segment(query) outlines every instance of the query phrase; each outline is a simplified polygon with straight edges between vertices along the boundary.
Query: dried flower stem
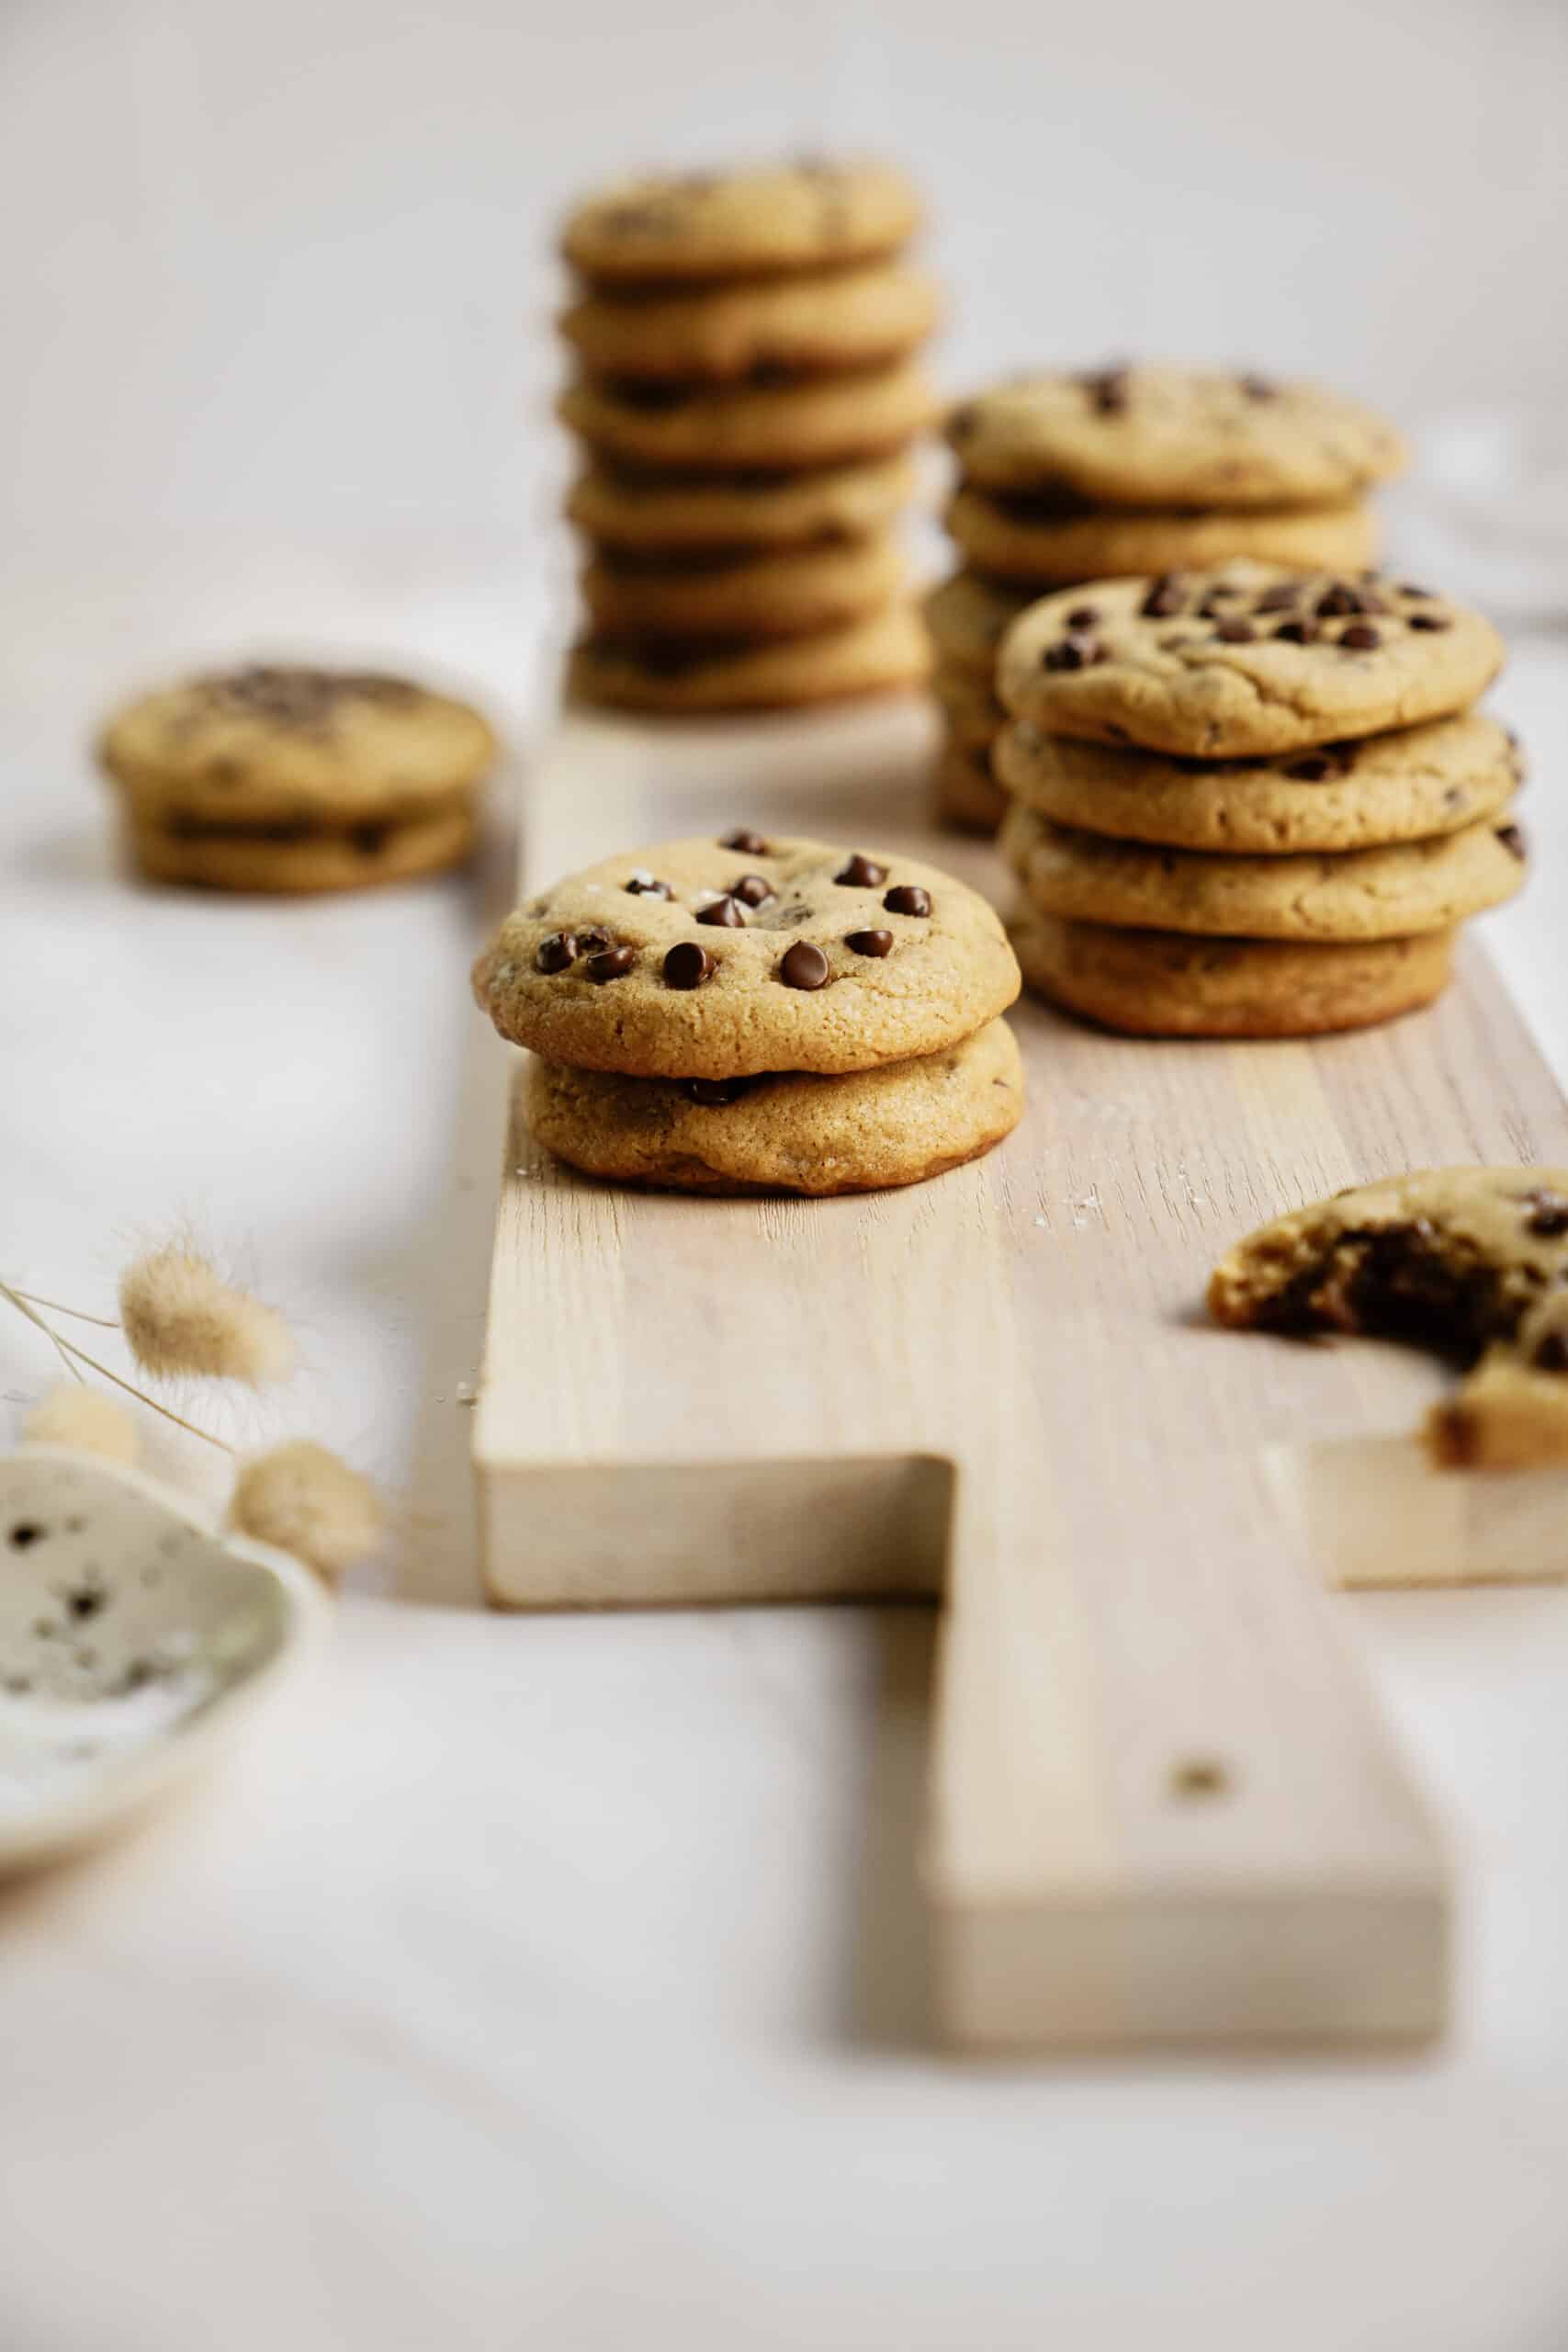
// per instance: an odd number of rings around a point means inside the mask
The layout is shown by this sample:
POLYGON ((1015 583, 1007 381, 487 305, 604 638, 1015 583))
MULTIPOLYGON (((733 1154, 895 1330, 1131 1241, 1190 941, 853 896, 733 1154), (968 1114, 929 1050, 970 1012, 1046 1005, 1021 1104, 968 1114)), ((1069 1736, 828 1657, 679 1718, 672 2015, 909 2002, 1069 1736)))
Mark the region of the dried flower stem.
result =
MULTIPOLYGON (((233 1456, 237 1449, 193 1422, 127 1380, 75 1343, 62 1337, 37 1310, 30 1295, 0 1280, 0 1295, 50 1340, 74 1378, 82 1380, 84 1365, 166 1419, 210 1445, 233 1456)), ((103 1328, 120 1328, 106 1319, 84 1315, 80 1319, 101 1324, 103 1328)), ((52 1311, 73 1314, 75 1310, 55 1306, 52 1311)))

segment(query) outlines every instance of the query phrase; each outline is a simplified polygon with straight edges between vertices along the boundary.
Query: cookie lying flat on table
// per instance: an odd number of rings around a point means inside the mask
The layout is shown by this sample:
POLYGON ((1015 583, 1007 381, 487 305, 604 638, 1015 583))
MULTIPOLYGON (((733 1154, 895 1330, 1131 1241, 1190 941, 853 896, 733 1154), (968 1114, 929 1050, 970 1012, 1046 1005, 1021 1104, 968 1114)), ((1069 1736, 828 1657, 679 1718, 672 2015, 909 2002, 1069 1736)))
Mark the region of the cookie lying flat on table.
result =
POLYGON ((997 774, 1015 797, 1056 822, 1111 836, 1186 849, 1264 854, 1357 850, 1456 831, 1503 807, 1522 779, 1523 762, 1508 731, 1490 718, 1470 713, 1358 741, 1346 741, 1260 761, 1214 764, 1047 735, 1028 720, 1002 726, 992 756, 997 774))
POLYGON ((99 741, 100 762, 123 796, 133 853, 154 877, 236 889, 312 891, 361 887, 451 865, 467 854, 474 837, 478 783, 495 757, 496 741, 485 721, 468 707, 395 676, 271 664, 209 675, 140 697, 111 718, 99 741))
POLYGON ((1394 428, 1362 404, 1314 383, 1263 379, 1248 373, 1149 366, 1026 377, 964 402, 948 421, 948 436, 971 481, 1005 490, 1059 485, 1100 504, 1158 507, 1313 506, 1343 502, 1403 470, 1408 455, 1394 428))
POLYGON ((1208 1289, 1210 1312, 1222 1323, 1283 1333, 1356 1332, 1412 1340, 1479 1366, 1452 1399, 1433 1409, 1426 1433, 1438 1458, 1448 1463, 1502 1467, 1568 1456, 1568 1169, 1465 1167, 1414 1173, 1356 1188, 1280 1218, 1248 1236, 1220 1262, 1208 1289))
POLYGON ((584 568, 581 582, 583 598, 597 628, 611 636, 771 639, 815 634, 866 616, 906 590, 905 559, 891 536, 882 535, 840 545, 747 554, 738 558, 675 560, 600 558, 584 568))
POLYGON ((639 175, 623 179, 576 207, 565 223, 561 247, 566 260, 591 279, 617 282, 695 280, 842 265, 891 253, 909 238, 920 222, 920 202, 913 186, 900 172, 874 162, 803 160, 793 164, 716 172, 639 175))
POLYGON ((921 607, 926 626, 943 662, 983 677, 988 688, 994 677, 999 646, 1010 626, 1036 598, 1030 590, 989 580, 971 571, 959 571, 926 595, 921 607))
POLYGON ((1372 575, 1349 579, 1238 560, 1201 572, 1168 579, 1101 581, 1087 591, 1059 591, 1031 607, 1008 631, 1000 650, 997 692, 1014 716, 1033 720, 1048 732, 1195 756, 1234 758, 1278 752, 1411 725, 1466 709, 1489 684, 1505 660, 1502 640, 1483 616, 1421 589, 1372 575))
POLYGON ((937 406, 929 380, 917 366, 899 363, 886 368, 799 379, 789 384, 691 389, 580 381, 568 387, 558 401, 558 415, 591 447, 623 463, 709 470, 813 468, 882 457, 898 450, 933 421, 937 406))
POLYGON ((591 294, 565 311, 558 324, 592 376, 635 381, 736 380, 774 370, 807 373, 886 365, 910 351, 932 332, 941 311, 936 281, 920 270, 899 264, 816 272, 811 275, 648 293, 591 294))
POLYGON ((1203 937, 1164 931, 1122 929, 1053 917, 1025 908, 1009 927, 1027 985, 1067 1011, 1126 1034, 1154 1037, 1280 1038, 1327 1035, 1394 1018, 1433 1001, 1450 978, 1452 931, 1377 942, 1314 943, 1203 937))
POLYGON ((1119 841, 1056 824, 1032 808, 1014 804, 1003 826, 998 847, 1021 880, 1031 905, 1043 912, 1106 925, 1252 938, 1342 941, 1385 939, 1445 929, 1516 894, 1525 877, 1525 846, 1518 827, 1486 820, 1434 839, 1337 854, 1234 856, 1119 841))
POLYGON ((1351 504, 1307 510, 1262 509, 1239 513, 1087 508, 1075 500, 985 492, 968 486, 958 491, 945 512, 946 527, 966 561, 984 573, 1044 586, 1208 567, 1230 558, 1250 558, 1280 565, 1358 570, 1375 560, 1382 536, 1375 517, 1364 507, 1351 504))
POLYGON ((606 860, 547 889, 509 916, 473 971, 475 994, 502 1035, 554 1061, 631 1076, 724 1080, 786 1069, 833 1075, 944 1050, 1004 1011, 1019 993, 1019 969, 998 917, 983 899, 950 876, 906 858, 754 834, 742 828, 719 837, 685 840, 606 860))
POLYGON ((674 640, 661 647, 603 638, 586 639, 572 650, 568 673, 568 691, 584 703, 675 715, 801 707, 919 684, 929 673, 930 654, 926 636, 912 608, 896 604, 868 617, 822 634, 748 645, 674 640))
POLYGON ((566 502, 569 518, 602 548, 654 553, 717 551, 794 547, 852 538, 880 531, 896 519, 914 493, 914 473, 902 456, 863 463, 784 473, 718 475, 664 471, 645 472, 596 464, 579 479, 566 502))
POLYGON ((950 1048, 842 1077, 778 1072, 728 1081, 637 1079, 536 1060, 527 1079, 525 1104, 530 1127, 539 1143, 585 1172, 627 1183, 721 1194, 784 1192, 820 1195, 897 1187, 931 1178, 991 1148, 1017 1125, 1023 1103, 1022 1072, 1016 1043, 1005 1023, 995 1019, 950 1048))

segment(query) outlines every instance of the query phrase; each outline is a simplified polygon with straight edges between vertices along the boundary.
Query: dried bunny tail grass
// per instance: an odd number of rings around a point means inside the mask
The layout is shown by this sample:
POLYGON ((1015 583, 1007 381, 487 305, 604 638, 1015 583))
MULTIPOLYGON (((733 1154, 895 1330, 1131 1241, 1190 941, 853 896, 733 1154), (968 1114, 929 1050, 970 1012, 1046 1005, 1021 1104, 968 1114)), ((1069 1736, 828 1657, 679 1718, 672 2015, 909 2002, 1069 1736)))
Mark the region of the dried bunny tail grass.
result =
POLYGON ((209 1259, 189 1244, 172 1243, 136 1259, 121 1275, 118 1296, 121 1325, 132 1355, 141 1370, 157 1376, 192 1376, 239 1381, 254 1385, 287 1378, 294 1369, 297 1352, 289 1329, 280 1314, 222 1279, 209 1259))
POLYGON ((60 1385, 45 1396, 23 1421, 23 1436, 27 1442, 62 1447, 128 1466, 135 1464, 139 1450, 137 1430, 130 1416, 100 1390, 76 1383, 60 1385))
POLYGON ((310 1440, 291 1441, 242 1464, 230 1507, 230 1522, 242 1532, 292 1554, 330 1583, 373 1551, 381 1532, 381 1515, 376 1494, 367 1480, 328 1450, 310 1440))

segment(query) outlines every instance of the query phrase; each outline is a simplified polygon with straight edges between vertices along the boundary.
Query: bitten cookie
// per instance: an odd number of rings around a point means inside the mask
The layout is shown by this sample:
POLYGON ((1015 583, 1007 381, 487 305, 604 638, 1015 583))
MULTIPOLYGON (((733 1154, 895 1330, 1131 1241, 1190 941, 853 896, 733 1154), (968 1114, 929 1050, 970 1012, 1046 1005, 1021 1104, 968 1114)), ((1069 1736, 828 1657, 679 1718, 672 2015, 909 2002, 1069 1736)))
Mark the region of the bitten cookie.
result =
POLYGON ((535 1138, 560 1158, 589 1173, 626 1183, 718 1194, 784 1192, 820 1195, 888 1188, 926 1181, 989 1149, 1014 1128, 1021 1114, 1024 1089, 1018 1048, 1005 1022, 995 1020, 949 1048, 861 1073, 829 1077, 788 1073, 723 1081, 636 1079, 536 1060, 527 1079, 526 1110, 535 1138))
POLYGON ((1441 930, 1515 895, 1525 878, 1524 844, 1517 827, 1484 821, 1437 839, 1325 855, 1232 856, 1120 842, 1060 825, 1015 802, 1005 822, 999 844, 1032 907, 1044 913, 1113 926, 1262 939, 1377 940, 1441 930))
POLYGON ((568 517, 602 548, 654 554, 784 548, 852 538, 881 531, 895 520, 912 496, 916 478, 903 457, 862 464, 791 472, 715 476, 592 466, 577 482, 567 500, 568 517))
POLYGON ((961 489, 946 509, 946 527, 966 560, 982 572, 1044 586, 1211 566, 1230 558, 1248 557, 1280 565, 1358 570, 1375 560, 1382 535, 1371 511, 1353 503, 1305 510, 1259 508, 1237 514, 1088 508, 1074 500, 987 492, 969 487, 961 489))
POLYGON ((502 1035, 553 1061, 633 1076, 724 1080, 784 1069, 836 1074, 944 1050, 1005 1010, 1019 991, 1019 969, 998 917, 985 900, 947 874, 901 857, 759 836, 742 827, 717 838, 680 841, 607 860, 555 886, 513 913, 474 968, 475 994, 502 1035))
POLYGON ((937 411, 931 384, 919 367, 900 365, 797 380, 783 386, 749 384, 716 389, 576 382, 560 396, 557 413, 587 445, 623 463, 720 471, 813 468, 886 456, 929 427, 937 411))
POLYGON ((1441 992, 1450 976, 1453 933, 1446 931, 1386 941, 1326 944, 1198 937, 1163 931, 1119 929, 1047 916, 1026 907, 1009 927, 1027 985, 1061 1007, 1122 1033, 1149 1037, 1278 1038, 1316 1035, 1371 1025, 1427 1005, 1441 992))
POLYGON ((928 640, 912 608, 896 604, 867 618, 821 635, 734 648, 707 641, 627 645, 610 639, 586 639, 573 650, 568 673, 569 691, 586 703, 651 712, 691 714, 799 707, 919 684, 929 672, 928 640))
POLYGON ((1568 1458, 1568 1169, 1463 1167, 1423 1171, 1358 1187, 1276 1220, 1244 1238, 1215 1269, 1207 1295, 1212 1314, 1224 1324, 1292 1334, 1326 1330, 1378 1334, 1417 1342, 1480 1366, 1453 1398, 1434 1408, 1427 1436, 1439 1461, 1475 1466, 1518 1466, 1530 1462, 1568 1458))
POLYGON ((810 635, 862 617, 899 594, 907 587, 903 555, 886 535, 854 542, 724 559, 653 560, 602 557, 586 567, 581 576, 582 596, 595 624, 604 634, 650 638, 769 639, 810 635))
POLYGON ((623 179, 576 207, 564 225, 562 249, 566 259, 591 279, 616 282, 702 280, 834 266, 889 254, 908 239, 919 224, 920 204, 914 187, 901 173, 874 162, 804 160, 793 164, 712 173, 650 175, 623 179))
POLYGON ((1310 506, 1344 502, 1404 470, 1408 453, 1392 425, 1362 404, 1319 385, 1247 374, 1152 365, 1027 377, 966 401, 951 417, 947 434, 970 480, 1003 490, 1058 485, 1099 504, 1154 507, 1224 508, 1310 506))
POLYGON ((1032 591, 986 579, 972 571, 960 570, 926 596, 922 607, 926 626, 943 662, 983 677, 988 687, 995 673, 999 646, 1012 622, 1036 599, 1032 591))
POLYGON ((1009 629, 1000 651, 997 691, 1010 711, 1050 732, 1189 755, 1231 758, 1264 755, 1411 725, 1468 708, 1503 666, 1504 648, 1496 631, 1481 616, 1418 588, 1383 579, 1294 572, 1242 560, 1202 572, 1168 579, 1101 581, 1089 589, 1058 592, 1033 605, 1009 629))
POLYGON ((1015 797, 1056 822, 1118 838, 1193 850, 1266 854, 1359 850, 1459 831, 1503 807, 1522 779, 1523 762, 1507 730, 1491 718, 1470 713, 1357 741, 1349 740, 1257 762, 1223 764, 1106 747, 1043 732, 1030 721, 1010 722, 998 734, 991 760, 998 775, 1015 797))
POLYGON ((634 381, 733 381, 772 371, 809 373, 887 365, 921 343, 936 325, 942 305, 934 278, 911 266, 883 265, 669 292, 591 294, 570 308, 559 320, 560 331, 595 377, 634 381))

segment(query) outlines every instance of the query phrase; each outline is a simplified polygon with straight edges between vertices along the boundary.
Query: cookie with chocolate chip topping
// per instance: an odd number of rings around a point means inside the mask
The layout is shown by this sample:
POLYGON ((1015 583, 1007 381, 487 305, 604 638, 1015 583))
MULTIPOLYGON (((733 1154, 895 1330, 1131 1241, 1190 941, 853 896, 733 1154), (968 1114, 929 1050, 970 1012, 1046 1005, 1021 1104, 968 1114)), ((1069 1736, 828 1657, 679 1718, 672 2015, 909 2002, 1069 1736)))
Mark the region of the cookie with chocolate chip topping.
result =
POLYGON ((742 848, 732 832, 637 850, 570 876, 511 914, 474 968, 474 992, 502 1035, 558 1063, 631 1076, 725 1080, 783 1069, 832 1075, 942 1051, 994 1018, 1017 996, 1019 970, 997 915, 978 895, 940 870, 874 851, 750 835, 742 848))
POLYGON ((607 634, 655 639, 768 639, 814 635, 862 618, 900 595, 906 585, 905 560, 891 535, 883 534, 837 545, 750 553, 735 558, 619 558, 601 553, 581 572, 582 596, 595 626, 607 634))
POLYGON ((908 239, 919 224, 921 207, 914 186, 897 169, 871 161, 804 158, 792 164, 720 171, 643 175, 618 181, 576 206, 564 225, 561 243, 565 259, 590 280, 616 283, 701 281, 844 265, 890 254, 908 239))
POLYGON ((1376 559, 1382 538, 1377 519, 1363 504, 1341 503, 1313 509, 1255 509, 1236 512, 1093 507, 1070 493, 1033 494, 984 490, 963 486, 946 509, 946 527, 967 562, 985 574, 1029 582, 1037 588, 1169 570, 1203 568, 1236 556, 1299 567, 1363 568, 1376 559))
POLYGON ((984 679, 988 688, 995 674, 998 648, 1010 626, 1035 599, 1031 590, 985 578, 976 571, 963 570, 953 574, 926 595, 920 610, 941 661, 984 679))
POLYGON ((970 481, 1001 491, 1059 488, 1101 505, 1154 508, 1304 508, 1344 503, 1404 470, 1408 453, 1393 427, 1363 404, 1317 384, 1236 371, 1139 365, 1024 377, 964 402, 949 418, 947 435, 970 481))
POLYGON ((567 500, 567 516, 601 549, 664 556, 815 546, 879 533, 894 521, 913 495, 916 479, 906 458, 901 456, 836 467, 724 475, 666 469, 652 471, 599 462, 587 468, 567 500))
POLYGON ((1503 641, 1482 616, 1414 585, 1379 575, 1301 572, 1239 560, 1204 571, 1168 578, 1099 582, 1089 590, 1058 592, 1032 606, 1010 629, 1000 650, 997 692, 1010 712, 1053 733, 1186 755, 1227 759, 1268 755, 1416 724, 1468 708, 1504 663, 1503 641))
POLYGON ((568 673, 569 691, 583 702, 636 710, 695 714, 800 707, 919 684, 930 667, 929 643, 912 607, 896 602, 884 609, 822 634, 746 643, 703 639, 652 642, 604 635, 587 638, 572 651, 568 673))
POLYGON ((1359 850, 1455 832, 1504 807, 1518 786, 1523 763, 1506 729, 1491 718, 1473 712, 1365 739, 1333 742, 1262 760, 1219 763, 1128 750, 1045 733, 1027 719, 1003 726, 991 756, 997 775, 1016 798, 1058 823, 1116 838, 1185 849, 1262 855, 1359 850))
POLYGON ((658 387, 584 379, 569 386, 558 402, 558 414, 590 447, 616 464, 724 473, 765 469, 783 472, 876 459, 897 453, 934 421, 937 404, 929 380, 917 365, 899 363, 779 384, 658 387))
POLYGON ((558 330, 593 376, 629 381, 739 381, 770 373, 808 374, 885 365, 916 348, 934 329, 941 308, 935 281, 925 272, 904 264, 879 264, 708 286, 590 293, 561 315, 558 330))
POLYGON ((931 1179, 990 1149, 1017 1125, 1024 1099, 1019 1049, 1005 1021, 992 1020, 967 1037, 933 1054, 837 1077, 778 1071, 731 1081, 632 1078, 537 1059, 529 1073, 524 1102, 536 1140, 584 1172, 628 1184, 724 1196, 779 1193, 820 1196, 901 1186, 931 1179))

